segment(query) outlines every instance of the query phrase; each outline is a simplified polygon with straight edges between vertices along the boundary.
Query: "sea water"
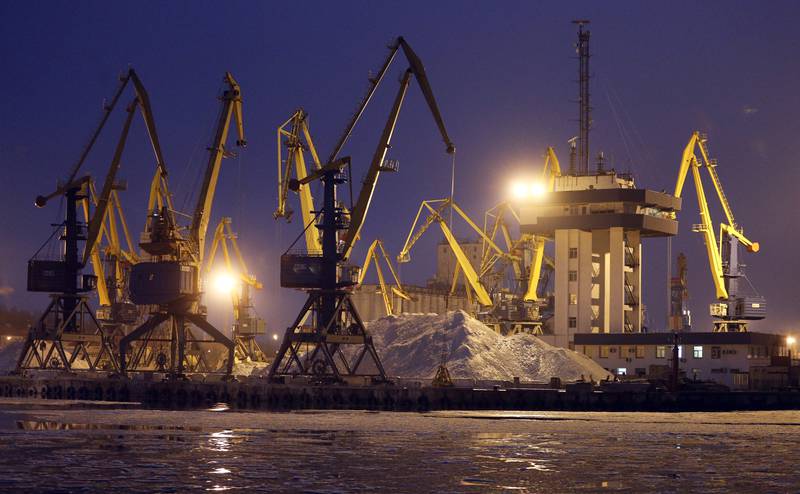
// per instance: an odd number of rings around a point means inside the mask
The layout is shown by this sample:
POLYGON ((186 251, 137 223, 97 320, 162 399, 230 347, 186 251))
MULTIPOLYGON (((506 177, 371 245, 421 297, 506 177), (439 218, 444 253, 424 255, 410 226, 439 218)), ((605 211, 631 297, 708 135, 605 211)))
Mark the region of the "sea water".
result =
POLYGON ((0 492, 194 492, 207 491, 336 493, 343 492, 755 492, 800 492, 800 412, 672 413, 462 412, 411 413, 340 411, 277 413, 233 412, 222 404, 206 411, 180 411, 36 408, 26 409, 7 404, 0 412, 0 492))

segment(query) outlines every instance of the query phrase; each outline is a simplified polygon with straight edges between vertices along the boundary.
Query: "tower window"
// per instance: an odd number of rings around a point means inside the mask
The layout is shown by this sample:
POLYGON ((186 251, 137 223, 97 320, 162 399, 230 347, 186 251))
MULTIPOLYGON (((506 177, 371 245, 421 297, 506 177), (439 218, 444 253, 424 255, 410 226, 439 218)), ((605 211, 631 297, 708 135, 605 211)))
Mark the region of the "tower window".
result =
POLYGON ((575 317, 569 317, 568 320, 568 327, 571 328, 576 328, 577 326, 577 318, 575 317))
POLYGON ((573 258, 573 259, 578 257, 578 249, 574 247, 573 248, 569 248, 569 258, 573 258))
POLYGON ((570 282, 574 282, 577 281, 578 276, 577 275, 577 271, 575 270, 570 270, 568 274, 568 279, 570 282))

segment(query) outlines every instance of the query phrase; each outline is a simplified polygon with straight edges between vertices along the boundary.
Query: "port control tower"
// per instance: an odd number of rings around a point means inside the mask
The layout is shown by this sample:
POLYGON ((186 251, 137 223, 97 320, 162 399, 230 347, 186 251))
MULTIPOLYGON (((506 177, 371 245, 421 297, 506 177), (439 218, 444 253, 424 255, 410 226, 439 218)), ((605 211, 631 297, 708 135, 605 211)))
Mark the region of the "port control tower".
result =
POLYGON ((521 233, 542 236, 555 242, 555 314, 552 322, 553 344, 564 347, 571 347, 574 333, 633 333, 642 331, 642 239, 650 237, 663 237, 677 234, 678 224, 673 215, 681 207, 681 199, 665 193, 637 187, 632 176, 607 168, 603 155, 599 154, 594 169, 590 171, 588 142, 590 125, 589 82, 589 31, 584 28, 589 21, 575 21, 579 28, 576 48, 579 62, 579 134, 571 143, 570 167, 567 173, 555 179, 553 191, 530 197, 519 203, 521 233))

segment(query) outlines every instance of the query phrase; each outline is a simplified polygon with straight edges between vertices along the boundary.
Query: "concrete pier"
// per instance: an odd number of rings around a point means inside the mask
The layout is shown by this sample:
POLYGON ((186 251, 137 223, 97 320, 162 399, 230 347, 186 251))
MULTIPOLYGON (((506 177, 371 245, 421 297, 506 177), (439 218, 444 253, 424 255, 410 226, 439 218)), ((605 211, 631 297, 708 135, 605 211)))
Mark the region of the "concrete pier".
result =
POLYGON ((208 408, 222 402, 233 409, 254 410, 344 409, 400 411, 459 410, 505 410, 528 411, 563 410, 580 411, 708 411, 800 409, 800 391, 694 391, 676 392, 635 390, 607 391, 594 389, 589 385, 569 385, 564 389, 494 386, 490 388, 464 387, 441 388, 409 385, 352 386, 342 385, 271 384, 259 379, 236 382, 153 381, 70 376, 38 377, 2 376, 0 380, 0 397, 22 399, 85 400, 140 403, 142 407, 175 410, 208 408))

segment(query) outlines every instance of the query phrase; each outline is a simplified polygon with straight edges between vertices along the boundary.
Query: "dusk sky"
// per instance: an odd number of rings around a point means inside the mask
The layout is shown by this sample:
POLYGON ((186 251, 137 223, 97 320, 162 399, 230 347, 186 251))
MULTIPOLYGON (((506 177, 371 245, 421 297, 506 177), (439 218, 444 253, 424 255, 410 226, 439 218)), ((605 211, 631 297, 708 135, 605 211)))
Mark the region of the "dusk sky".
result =
MULTIPOLYGON (((799 333, 797 188, 800 184, 798 117, 800 113, 797 2, 550 2, 351 2, 34 2, 0 3, 0 57, 4 68, 0 84, 0 304, 41 312, 48 296, 25 292, 26 263, 64 214, 56 200, 41 210, 33 206, 35 196, 51 192, 77 159, 101 114, 103 100, 112 97, 119 73, 133 66, 149 92, 178 209, 188 212, 205 163, 225 71, 231 71, 242 87, 247 150, 224 162, 210 228, 223 216, 231 216, 251 271, 266 285, 256 296, 256 310, 280 333, 301 308, 302 294, 278 287, 278 259, 302 229, 300 222, 273 221, 276 198, 276 128, 301 106, 310 114, 311 130, 321 155, 326 157, 366 88, 368 74, 377 70, 392 37, 403 35, 423 61, 451 137, 457 146, 455 199, 475 218, 506 197, 513 177, 539 175, 546 145, 553 145, 563 164, 568 162, 567 140, 577 133, 575 18, 591 19, 593 119, 591 154, 603 151, 617 170, 632 171, 640 187, 673 191, 682 150, 694 129, 709 133, 711 153, 739 224, 750 238, 761 243, 761 253, 746 256, 750 281, 768 301, 768 320, 750 326, 754 330, 799 333)), ((354 259, 360 263, 371 239, 382 237, 393 255, 399 251, 421 200, 446 197, 450 188, 450 160, 416 83, 411 84, 388 157, 400 161, 400 173, 382 175, 354 259)), ((682 251, 688 256, 690 302, 696 330, 711 330, 707 307, 715 295, 702 238, 690 228, 699 218, 693 183, 687 183, 679 235, 673 242, 673 257, 682 251)), ((129 183, 122 197, 127 218, 138 238, 144 222, 149 182, 156 166, 140 117, 136 117, 119 175, 129 183)), ((352 156, 356 179, 364 175, 406 63, 399 57, 343 153, 352 156)), ((644 241, 644 297, 652 330, 664 328, 666 296, 666 241, 644 241)), ((128 89, 83 170, 102 182, 133 92, 128 89)), ((432 230, 400 271, 405 282, 423 284, 435 269, 434 244, 441 238, 432 230)), ((724 217, 716 203, 712 212, 716 224, 724 217)))

